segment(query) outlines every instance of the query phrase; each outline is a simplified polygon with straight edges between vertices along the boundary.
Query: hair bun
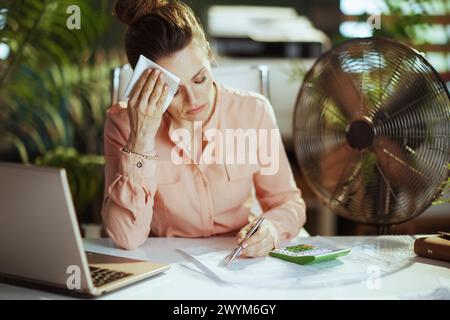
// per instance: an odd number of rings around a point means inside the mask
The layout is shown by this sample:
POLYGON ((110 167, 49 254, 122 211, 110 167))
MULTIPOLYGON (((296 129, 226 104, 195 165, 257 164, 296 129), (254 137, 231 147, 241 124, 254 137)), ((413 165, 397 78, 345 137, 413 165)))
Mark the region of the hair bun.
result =
POLYGON ((114 7, 114 13, 117 18, 122 22, 128 25, 131 25, 141 17, 154 12, 162 5, 166 4, 166 0, 117 0, 114 7))

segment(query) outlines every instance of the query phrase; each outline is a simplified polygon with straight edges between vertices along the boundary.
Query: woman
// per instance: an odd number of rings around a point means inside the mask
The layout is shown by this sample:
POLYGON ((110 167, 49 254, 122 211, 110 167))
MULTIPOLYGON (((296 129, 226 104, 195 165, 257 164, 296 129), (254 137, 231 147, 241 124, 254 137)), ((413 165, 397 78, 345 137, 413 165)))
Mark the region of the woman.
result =
MULTIPOLYGON (((252 224, 250 212, 253 186, 264 213, 265 220, 258 230, 243 246, 242 256, 253 257, 266 255, 281 242, 296 236, 306 219, 304 202, 294 180, 283 146, 279 143, 273 152, 278 160, 276 172, 269 174, 263 172, 262 151, 266 147, 262 138, 242 152, 246 159, 252 158, 249 149, 255 148, 258 162, 235 163, 231 161, 208 163, 202 160, 207 150, 219 150, 220 142, 207 138, 209 130, 251 130, 261 132, 278 130, 270 103, 261 95, 236 91, 218 84, 213 80, 211 72, 211 51, 202 29, 190 8, 181 2, 141 1, 121 1, 116 2, 115 11, 118 18, 129 25, 126 36, 125 47, 128 59, 133 69, 141 53, 180 78, 178 90, 166 113, 161 110, 168 92, 163 77, 157 70, 146 70, 131 92, 127 108, 114 105, 107 112, 105 127, 106 190, 102 214, 107 234, 122 248, 133 249, 142 244, 150 234, 158 236, 201 237, 236 234, 239 244, 252 224), (180 140, 179 132, 187 132, 189 138, 180 140), (186 160, 180 163, 173 156, 186 160)), ((279 134, 271 143, 280 141, 279 134)))

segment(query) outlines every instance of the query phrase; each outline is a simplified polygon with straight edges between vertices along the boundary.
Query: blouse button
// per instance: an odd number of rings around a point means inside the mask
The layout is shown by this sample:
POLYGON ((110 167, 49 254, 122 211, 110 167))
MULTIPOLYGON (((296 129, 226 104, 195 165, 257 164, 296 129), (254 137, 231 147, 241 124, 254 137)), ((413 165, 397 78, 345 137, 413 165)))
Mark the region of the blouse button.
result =
POLYGON ((142 162, 137 162, 136 166, 139 168, 141 168, 143 166, 142 162))

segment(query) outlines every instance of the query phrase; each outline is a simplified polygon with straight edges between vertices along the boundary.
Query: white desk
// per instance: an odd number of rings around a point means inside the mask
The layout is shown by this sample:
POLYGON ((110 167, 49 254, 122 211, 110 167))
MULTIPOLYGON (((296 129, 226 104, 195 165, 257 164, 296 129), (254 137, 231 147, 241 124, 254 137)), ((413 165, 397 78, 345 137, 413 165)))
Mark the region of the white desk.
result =
MULTIPOLYGON (((352 283, 346 285, 304 289, 300 288, 292 290, 243 288, 238 289, 218 284, 203 274, 190 270, 179 264, 185 258, 174 249, 221 244, 226 248, 233 248, 234 238, 216 238, 194 239, 172 238, 149 238, 143 246, 133 251, 127 251, 116 248, 109 239, 84 240, 86 250, 120 256, 170 263, 172 267, 165 273, 105 296, 101 299, 222 299, 275 299, 385 299, 434 297, 432 293, 449 298, 450 294, 450 263, 416 257, 409 258, 404 268, 381 278, 380 289, 369 289, 366 282, 352 283)), ((71 299, 70 297, 19 287, 4 284, 0 284, 0 299, 71 299)), ((387 243, 393 248, 386 248, 395 253, 395 239, 401 240, 411 236, 394 237, 386 243, 375 237, 333 237, 327 238, 345 245, 363 243, 383 247, 387 243)))

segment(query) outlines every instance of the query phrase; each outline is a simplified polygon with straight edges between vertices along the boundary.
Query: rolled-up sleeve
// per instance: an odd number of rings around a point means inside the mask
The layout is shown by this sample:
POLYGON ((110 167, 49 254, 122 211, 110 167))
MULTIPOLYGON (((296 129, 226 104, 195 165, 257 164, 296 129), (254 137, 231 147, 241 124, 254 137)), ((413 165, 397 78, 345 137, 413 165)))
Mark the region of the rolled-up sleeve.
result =
POLYGON ((129 133, 128 119, 125 112, 114 106, 108 111, 104 129, 105 179, 105 192, 102 211, 102 217, 106 232, 116 245, 125 249, 134 249, 143 243, 149 235, 153 212, 154 195, 156 191, 156 161, 147 159, 139 155, 127 153, 120 149, 126 144, 129 133))
POLYGON ((261 97, 258 101, 262 106, 263 111, 258 130, 266 130, 267 140, 260 133, 258 144, 258 154, 260 165, 260 169, 254 176, 254 180, 256 195, 266 218, 271 223, 268 223, 276 241, 275 246, 279 247, 280 243, 295 237, 306 222, 306 206, 301 194, 300 190, 296 185, 290 165, 281 138, 272 107, 267 99, 261 97), (272 161, 269 166, 267 159, 272 161))

